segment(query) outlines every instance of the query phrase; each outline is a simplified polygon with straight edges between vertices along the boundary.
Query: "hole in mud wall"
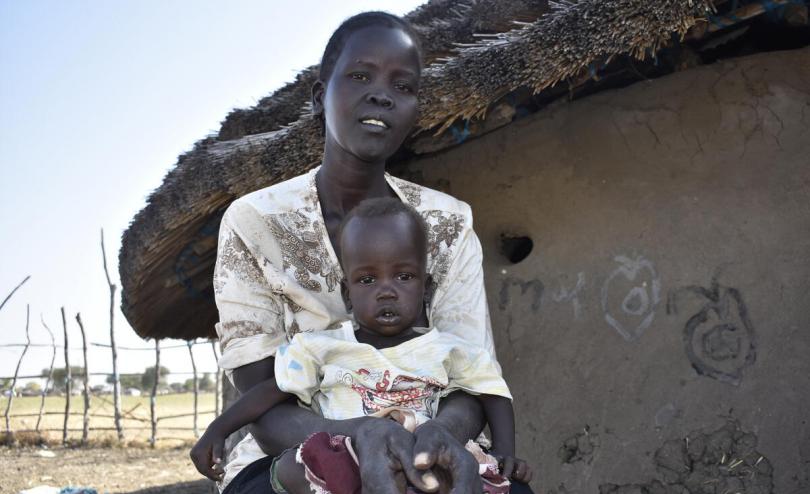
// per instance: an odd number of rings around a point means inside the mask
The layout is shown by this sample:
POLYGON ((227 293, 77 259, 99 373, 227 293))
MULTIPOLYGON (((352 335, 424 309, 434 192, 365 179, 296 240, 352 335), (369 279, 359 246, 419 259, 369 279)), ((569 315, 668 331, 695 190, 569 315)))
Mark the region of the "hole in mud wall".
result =
POLYGON ((531 238, 527 236, 520 236, 509 234, 501 234, 500 239, 500 253, 509 260, 512 264, 516 264, 524 260, 531 252, 533 248, 533 242, 531 238))

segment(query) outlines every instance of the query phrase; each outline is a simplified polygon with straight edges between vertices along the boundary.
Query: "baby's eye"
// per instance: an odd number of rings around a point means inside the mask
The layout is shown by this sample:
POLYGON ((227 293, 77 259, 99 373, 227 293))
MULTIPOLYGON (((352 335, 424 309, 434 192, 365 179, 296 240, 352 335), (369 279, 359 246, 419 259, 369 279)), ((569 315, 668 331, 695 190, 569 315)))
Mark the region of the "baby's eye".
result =
POLYGON ((393 86, 399 91, 400 91, 408 93, 412 93, 413 89, 411 85, 407 83, 403 82, 398 82, 393 86))
POLYGON ((409 281, 413 279, 414 275, 410 273, 400 273, 396 278, 400 281, 409 281))
POLYGON ((358 279, 358 281, 361 285, 365 285, 372 284, 375 280, 373 276, 363 276, 358 279))
POLYGON ((351 73, 350 75, 351 79, 364 82, 367 82, 369 79, 368 75, 364 73, 351 73))

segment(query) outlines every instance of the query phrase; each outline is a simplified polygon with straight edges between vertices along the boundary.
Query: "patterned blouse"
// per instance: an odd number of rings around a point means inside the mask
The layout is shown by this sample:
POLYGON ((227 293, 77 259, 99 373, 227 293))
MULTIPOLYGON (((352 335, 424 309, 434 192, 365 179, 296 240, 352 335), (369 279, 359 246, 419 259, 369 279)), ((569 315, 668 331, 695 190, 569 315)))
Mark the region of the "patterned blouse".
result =
MULTIPOLYGON (((334 329, 352 316, 346 312, 339 285, 343 275, 326 230, 315 183, 316 168, 308 173, 254 192, 234 201, 223 216, 213 283, 220 320, 216 327, 223 352, 218 364, 230 375, 233 369, 272 356, 298 332, 334 329)), ((434 295, 428 311, 430 325, 440 331, 452 333, 476 347, 485 349, 494 357, 495 353, 483 279, 481 244, 472 229, 472 215, 469 205, 448 195, 386 174, 387 183, 400 199, 415 208, 428 223, 428 269, 435 285, 434 295)), ((249 434, 230 454, 225 484, 243 467, 264 455, 249 434)))

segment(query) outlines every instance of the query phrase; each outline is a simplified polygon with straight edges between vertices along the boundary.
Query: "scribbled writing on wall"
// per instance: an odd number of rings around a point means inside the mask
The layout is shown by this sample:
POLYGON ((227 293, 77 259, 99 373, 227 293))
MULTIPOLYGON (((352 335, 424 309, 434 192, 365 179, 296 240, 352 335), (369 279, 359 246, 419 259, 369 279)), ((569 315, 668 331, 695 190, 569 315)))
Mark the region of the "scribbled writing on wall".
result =
POLYGON ((741 294, 737 289, 720 285, 714 278, 709 288, 697 286, 688 286, 672 291, 668 297, 667 312, 678 314, 679 302, 688 295, 694 296, 703 302, 703 306, 689 318, 684 327, 683 338, 685 352, 691 364, 698 374, 738 386, 743 376, 743 370, 755 362, 757 344, 756 333, 749 317, 746 305, 741 294))
POLYGON ((634 258, 623 256, 618 256, 613 259, 619 264, 606 279, 602 288, 601 298, 605 321, 627 341, 633 341, 639 338, 652 323, 655 316, 655 310, 660 300, 660 279, 652 263, 641 256, 634 258))
POLYGON ((570 301, 572 303, 574 318, 581 319, 582 305, 579 299, 579 295, 585 285, 585 273, 580 271, 577 275, 577 280, 575 285, 570 290, 561 285, 558 291, 552 294, 552 298, 556 303, 561 303, 570 301))

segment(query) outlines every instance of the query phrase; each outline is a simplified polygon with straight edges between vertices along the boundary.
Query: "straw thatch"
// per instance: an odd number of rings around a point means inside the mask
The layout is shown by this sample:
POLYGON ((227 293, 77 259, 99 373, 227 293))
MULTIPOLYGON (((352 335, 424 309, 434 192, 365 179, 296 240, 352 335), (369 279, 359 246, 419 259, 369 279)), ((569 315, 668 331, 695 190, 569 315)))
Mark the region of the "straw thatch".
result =
MULTIPOLYGON (((322 140, 316 121, 302 112, 316 68, 309 68, 294 81, 250 109, 231 112, 218 135, 198 142, 192 151, 184 154, 125 232, 120 255, 120 271, 123 287, 122 309, 135 330, 143 337, 170 337, 189 338, 212 335, 216 315, 210 281, 216 252, 216 234, 221 213, 236 197, 299 174, 319 162, 322 140)), ((433 1, 408 16, 424 37, 429 60, 437 62, 427 68, 420 96, 422 114, 414 132, 423 134, 405 145, 413 150, 460 119, 483 117, 502 97, 516 91, 541 92, 563 80, 581 79, 616 56, 627 55, 643 58, 654 53, 674 36, 681 36, 711 11, 708 0, 584 0, 577 3, 554 3, 549 13, 530 23, 545 9, 544 3, 492 0, 464 2, 433 1), (473 36, 481 31, 491 34, 486 37, 473 36)), ((459 142, 438 136, 434 149, 459 142)), ((508 122, 513 114, 506 112, 498 125, 508 122)))

